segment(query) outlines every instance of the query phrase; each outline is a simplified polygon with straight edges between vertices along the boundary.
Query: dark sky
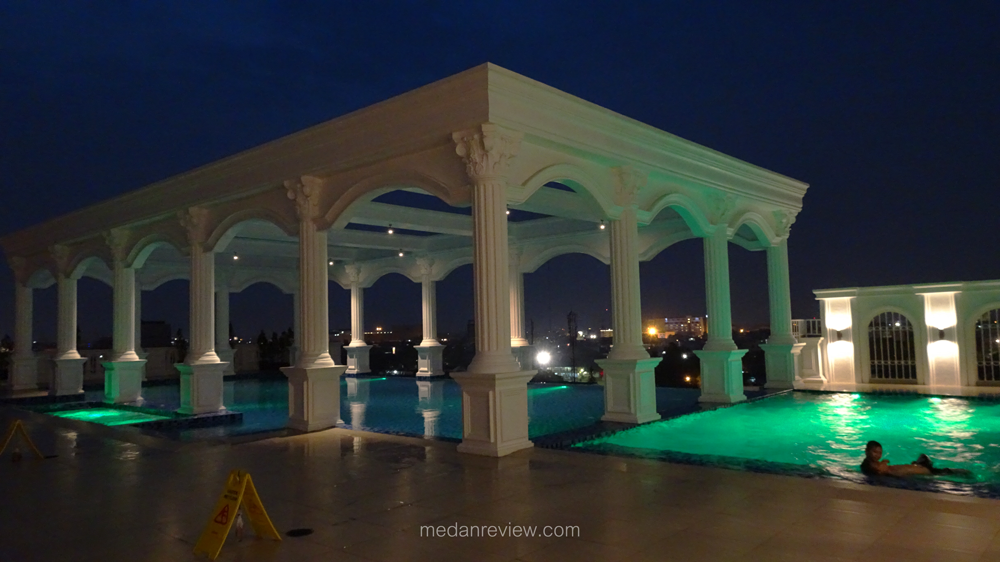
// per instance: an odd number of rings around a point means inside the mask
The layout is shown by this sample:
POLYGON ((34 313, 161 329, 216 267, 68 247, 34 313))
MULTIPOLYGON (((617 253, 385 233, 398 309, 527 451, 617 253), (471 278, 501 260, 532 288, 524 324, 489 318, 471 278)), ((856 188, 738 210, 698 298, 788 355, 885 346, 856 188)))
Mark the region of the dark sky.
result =
MULTIPOLYGON (((819 315, 812 288, 999 278, 996 211, 1000 198, 997 150, 1000 132, 1000 2, 786 2, 560 2, 322 2, 311 8, 279 2, 0 2, 0 232, 10 232, 220 158, 489 61, 680 136, 811 184, 790 240, 793 313, 797 318, 819 315)), ((559 257, 526 278, 527 315, 540 329, 562 325, 570 308, 580 313, 580 327, 608 323, 609 269, 590 257, 559 257)), ((688 240, 642 266, 643 312, 646 317, 704 312, 701 242, 688 240)), ((734 322, 753 323, 767 321, 765 255, 731 247, 734 322)), ((233 299, 232 318, 240 334, 290 325, 292 299, 267 286, 255 286, 233 299)), ((368 290, 367 324, 420 323, 419 286, 392 274, 368 290)), ((439 311, 442 331, 460 329, 471 316, 471 267, 464 267, 440 284, 439 311)), ((95 281, 80 284, 80 324, 86 338, 110 333, 111 290, 95 281)), ((186 282, 172 282, 144 298, 145 319, 164 319, 187 331, 186 282)), ((13 332, 13 274, 0 266, 0 334, 13 332)), ((36 337, 54 338, 54 288, 36 298, 36 337)), ((347 291, 331 290, 332 324, 350 325, 347 291)))

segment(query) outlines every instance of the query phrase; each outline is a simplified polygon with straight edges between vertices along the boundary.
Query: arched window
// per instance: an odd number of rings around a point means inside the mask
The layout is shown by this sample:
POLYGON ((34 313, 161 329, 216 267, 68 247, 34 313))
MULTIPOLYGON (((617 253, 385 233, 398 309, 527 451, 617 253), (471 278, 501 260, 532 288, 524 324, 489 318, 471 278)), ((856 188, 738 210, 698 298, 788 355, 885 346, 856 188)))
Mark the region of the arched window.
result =
POLYGON ((917 374, 913 327, 906 317, 901 314, 893 312, 884 312, 874 317, 870 323, 868 330, 871 382, 916 382, 917 374))
POLYGON ((978 381, 992 383, 1000 383, 1000 309, 994 309, 985 313, 976 321, 975 330, 976 352, 978 372, 978 381))

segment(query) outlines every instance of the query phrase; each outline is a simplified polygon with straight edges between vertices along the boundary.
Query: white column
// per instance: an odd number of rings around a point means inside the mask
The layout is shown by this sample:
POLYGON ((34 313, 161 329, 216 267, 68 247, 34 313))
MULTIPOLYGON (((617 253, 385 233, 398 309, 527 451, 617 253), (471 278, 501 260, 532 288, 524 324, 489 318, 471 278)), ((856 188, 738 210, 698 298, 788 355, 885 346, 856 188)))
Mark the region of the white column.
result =
POLYGON ((55 364, 54 379, 49 390, 50 395, 77 395, 83 392, 83 365, 87 360, 81 357, 77 349, 77 278, 60 273, 57 279, 58 290, 57 352, 54 360, 55 364))
POLYGON ((730 403, 747 399, 743 393, 742 358, 747 350, 738 350, 732 338, 727 224, 720 224, 703 240, 705 268, 708 340, 703 350, 693 352, 699 357, 701 365, 701 393, 700 401, 730 403))
POLYGON ((508 234, 506 209, 507 166, 519 149, 522 134, 505 130, 489 122, 474 129, 453 133, 457 154, 464 159, 468 176, 472 185, 473 248, 476 354, 466 374, 451 374, 461 384, 463 395, 463 441, 457 448, 461 452, 492 456, 502 456, 533 445, 528 438, 527 399, 527 383, 535 371, 523 371, 511 352, 508 234))
POLYGON ((423 336, 420 345, 415 347, 418 353, 418 370, 416 375, 420 377, 443 376, 443 351, 444 347, 437 339, 436 298, 436 283, 432 278, 433 266, 433 260, 426 258, 417 258, 417 265, 421 275, 423 336))
POLYGON ((231 345, 229 329, 230 321, 230 293, 228 285, 224 283, 218 283, 215 292, 215 344, 216 354, 220 360, 226 363, 223 373, 225 375, 234 374, 234 351, 231 345))
POLYGON ((199 414, 217 412, 224 409, 223 375, 226 365, 215 352, 215 291, 216 287, 215 272, 215 253, 208 245, 210 218, 207 210, 199 207, 193 207, 180 214, 180 221, 187 231, 190 259, 189 308, 189 349, 184 363, 176 365, 180 375, 181 406, 178 411, 185 414, 199 414))
POLYGON ((300 312, 301 308, 299 293, 298 289, 292 292, 293 300, 293 323, 294 337, 290 352, 290 360, 292 365, 298 364, 297 363, 301 347, 300 343, 302 339, 302 332, 300 312))
POLYGON ((770 336, 767 343, 760 345, 765 354, 766 376, 766 388, 791 389, 799 374, 799 357, 805 343, 798 344, 792 333, 792 328, 787 241, 786 237, 775 245, 769 246, 766 250, 768 273, 768 282, 770 317, 770 336))
POLYGON ((351 299, 351 341, 346 349, 347 357, 347 365, 346 374, 352 376, 369 373, 370 369, 369 355, 371 346, 367 345, 364 339, 364 289, 361 285, 363 270, 361 264, 349 264, 345 267, 350 281, 351 299))
POLYGON ((33 289, 27 285, 28 274, 26 260, 19 257, 14 257, 9 260, 15 275, 15 345, 13 362, 10 374, 10 385, 13 391, 30 390, 38 390, 38 375, 37 362, 33 349, 33 289))
POLYGON ((299 324, 296 338, 300 345, 295 366, 281 368, 289 380, 289 427, 301 431, 313 431, 332 427, 340 421, 340 377, 347 367, 336 365, 329 352, 328 271, 327 233, 318 229, 315 221, 319 216, 319 200, 323 187, 318 179, 304 177, 297 181, 285 182, 289 199, 295 200, 299 222, 299 324))
POLYGON ((105 371, 105 402, 114 403, 141 402, 141 393, 142 368, 145 362, 139 358, 135 351, 135 294, 136 288, 135 271, 126 261, 131 246, 130 241, 131 233, 124 229, 115 229, 105 234, 106 241, 111 248, 113 257, 113 348, 111 361, 103 363, 105 371))
POLYGON ((529 346, 529 343, 525 337, 524 320, 524 293, 523 274, 520 268, 520 262, 521 254, 519 249, 512 248, 510 252, 509 275, 510 310, 511 336, 511 347, 529 346))
POLYGON ((661 418, 656 411, 655 368, 662 359, 650 357, 642 342, 642 327, 638 243, 637 200, 638 193, 647 180, 644 174, 630 167, 621 167, 613 170, 616 204, 623 207, 619 218, 611 221, 610 236, 613 345, 607 359, 598 362, 604 371, 605 407, 604 421, 643 423, 661 418))

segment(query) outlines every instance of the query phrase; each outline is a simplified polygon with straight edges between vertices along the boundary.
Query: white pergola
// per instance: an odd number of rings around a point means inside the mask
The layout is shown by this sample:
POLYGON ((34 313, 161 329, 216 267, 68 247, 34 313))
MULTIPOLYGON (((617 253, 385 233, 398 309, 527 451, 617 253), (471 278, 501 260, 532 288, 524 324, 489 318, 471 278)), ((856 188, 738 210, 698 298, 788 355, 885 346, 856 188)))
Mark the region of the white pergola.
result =
POLYGON ((441 348, 436 335, 435 283, 463 264, 473 263, 476 355, 467 373, 451 374, 463 388, 464 452, 500 456, 529 446, 526 384, 534 372, 521 367, 516 352, 524 347, 523 276, 561 253, 585 253, 611 265, 614 346, 605 360, 605 420, 639 423, 657 419, 653 370, 659 359, 650 357, 642 343, 639 264, 680 240, 703 238, 710 337, 700 356, 703 402, 743 401, 741 356, 731 336, 728 242, 767 253, 771 336, 765 348, 769 386, 790 389, 796 375, 797 344, 791 329, 787 239, 808 185, 679 138, 494 65, 485 64, 386 101, 0 239, 16 277, 16 349, 12 378, 14 389, 37 388, 36 362, 30 352, 33 289, 58 283, 59 307, 55 393, 80 392, 82 360, 75 349, 77 280, 83 275, 101 279, 114 287, 113 358, 105 366, 107 402, 140 400, 142 360, 136 351, 137 293, 173 279, 190 279, 190 350, 180 372, 183 413, 201 413, 222 410, 222 379, 231 353, 228 342, 228 294, 264 280, 295 296, 295 365, 284 369, 290 383, 290 427, 311 432, 339 422, 339 375, 366 372, 368 347, 363 338, 363 290, 385 274, 396 271, 423 285, 423 322, 418 376, 441 375, 441 348), (352 290, 352 337, 346 366, 337 364, 328 352, 328 279, 352 290), (454 208, 386 202, 386 193, 399 191, 410 201, 439 199, 454 208), (532 220, 508 221, 507 209, 542 214, 532 220))

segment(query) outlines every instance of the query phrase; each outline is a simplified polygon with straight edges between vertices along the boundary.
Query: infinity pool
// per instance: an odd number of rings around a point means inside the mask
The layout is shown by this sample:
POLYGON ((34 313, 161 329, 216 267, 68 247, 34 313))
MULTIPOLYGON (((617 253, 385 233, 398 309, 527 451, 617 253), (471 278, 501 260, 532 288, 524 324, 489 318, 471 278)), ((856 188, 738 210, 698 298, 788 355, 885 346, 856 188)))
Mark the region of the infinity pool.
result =
MULTIPOLYGON (((348 427, 370 431, 461 440, 462 435, 460 386, 451 379, 420 381, 410 377, 366 378, 345 378, 341 379, 341 418, 348 427)), ((279 430, 286 426, 288 411, 288 385, 285 378, 273 378, 230 380, 224 383, 224 401, 227 408, 243 413, 243 423, 212 427, 184 429, 169 432, 171 436, 182 439, 223 438, 279 430)), ((588 426, 598 421, 603 413, 603 387, 595 385, 530 384, 528 390, 529 433, 532 438, 588 426)), ((657 408, 664 412, 691 411, 697 407, 698 391, 693 389, 661 389, 657 390, 657 408)), ((143 387, 144 407, 174 411, 179 405, 179 388, 176 384, 143 387)), ((87 400, 101 400, 102 391, 88 391, 87 400)))
POLYGON ((884 458, 894 464, 912 462, 920 453, 926 453, 937 465, 972 470, 973 478, 934 479, 935 486, 962 491, 982 484, 994 491, 1000 489, 1000 403, 993 401, 911 395, 880 395, 792 392, 736 406, 679 417, 646 425, 575 445, 579 449, 605 453, 647 457, 765 471, 834 476, 856 481, 866 481, 858 469, 867 440, 879 440, 884 448, 884 458))

